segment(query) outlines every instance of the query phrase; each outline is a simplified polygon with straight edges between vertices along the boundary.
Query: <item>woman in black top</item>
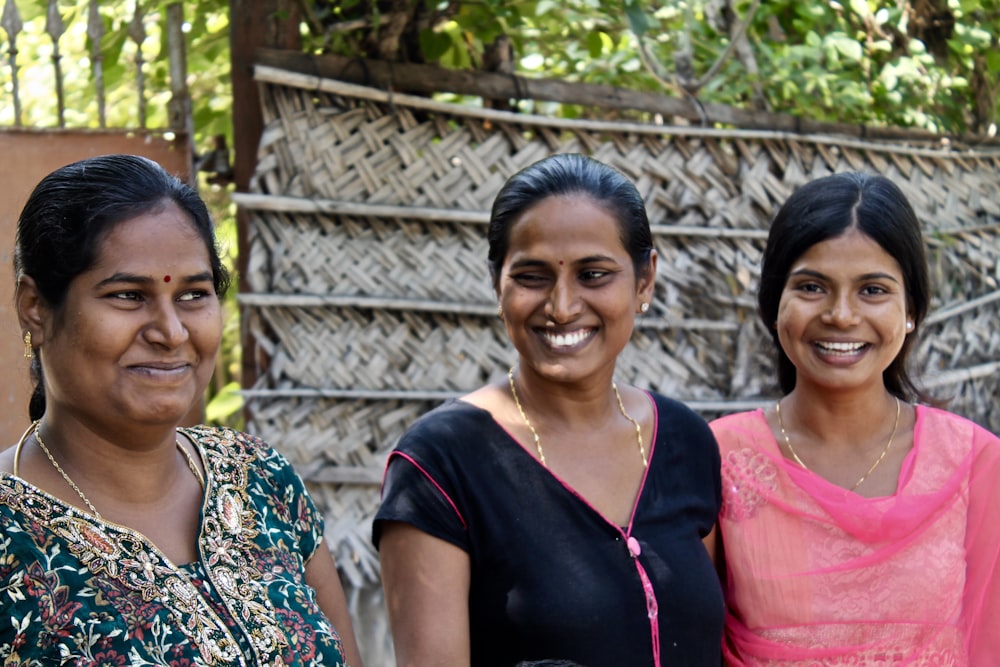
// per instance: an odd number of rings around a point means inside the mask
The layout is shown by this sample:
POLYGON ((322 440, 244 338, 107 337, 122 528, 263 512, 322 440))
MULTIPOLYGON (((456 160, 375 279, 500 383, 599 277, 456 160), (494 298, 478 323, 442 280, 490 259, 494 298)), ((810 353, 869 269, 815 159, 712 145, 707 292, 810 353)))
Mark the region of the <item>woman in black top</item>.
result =
POLYGON ((721 495, 717 446, 704 420, 676 401, 613 381, 616 358, 630 339, 636 314, 647 311, 653 293, 657 259, 642 199, 631 182, 609 166, 579 155, 561 154, 537 162, 510 178, 494 201, 489 231, 489 259, 500 312, 520 360, 504 379, 435 409, 413 424, 391 456, 374 529, 399 667, 414 665, 514 665, 522 661, 569 660, 590 667, 684 665, 719 665, 723 604, 711 550, 721 495))

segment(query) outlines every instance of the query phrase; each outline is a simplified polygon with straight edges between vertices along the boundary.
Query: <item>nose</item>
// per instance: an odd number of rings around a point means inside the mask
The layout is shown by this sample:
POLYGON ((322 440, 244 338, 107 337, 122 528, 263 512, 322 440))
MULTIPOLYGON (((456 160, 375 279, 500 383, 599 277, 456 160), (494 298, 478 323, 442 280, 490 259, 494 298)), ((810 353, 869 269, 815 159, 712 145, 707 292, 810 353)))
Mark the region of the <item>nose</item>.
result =
POLYGON ((561 324, 572 321, 580 314, 581 306, 578 292, 572 281, 560 278, 555 283, 550 293, 546 306, 546 314, 551 321, 561 324))
POLYGON ((156 301, 152 304, 149 322, 144 331, 144 335, 149 342, 169 348, 175 348, 187 340, 190 335, 178 309, 177 305, 172 298, 165 298, 156 301))
POLYGON ((832 296, 832 302, 829 309, 823 316, 824 322, 837 327, 844 327, 851 326, 857 323, 857 310, 850 295, 848 294, 837 294, 832 296))

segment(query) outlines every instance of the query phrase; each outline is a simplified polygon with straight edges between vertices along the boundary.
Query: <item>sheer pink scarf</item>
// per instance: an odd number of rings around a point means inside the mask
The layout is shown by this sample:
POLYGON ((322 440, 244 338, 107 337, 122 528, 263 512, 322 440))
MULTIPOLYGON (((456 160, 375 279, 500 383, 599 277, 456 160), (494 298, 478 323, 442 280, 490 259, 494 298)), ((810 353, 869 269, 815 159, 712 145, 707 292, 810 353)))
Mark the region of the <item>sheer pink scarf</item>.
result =
POLYGON ((918 406, 913 448, 903 465, 895 495, 868 499, 834 485, 783 457, 761 410, 722 417, 711 424, 722 451, 723 507, 720 522, 727 565, 727 613, 725 654, 730 665, 831 666, 835 665, 997 667, 1000 663, 1000 520, 986 515, 1000 504, 1000 439, 971 422, 944 411, 918 406))

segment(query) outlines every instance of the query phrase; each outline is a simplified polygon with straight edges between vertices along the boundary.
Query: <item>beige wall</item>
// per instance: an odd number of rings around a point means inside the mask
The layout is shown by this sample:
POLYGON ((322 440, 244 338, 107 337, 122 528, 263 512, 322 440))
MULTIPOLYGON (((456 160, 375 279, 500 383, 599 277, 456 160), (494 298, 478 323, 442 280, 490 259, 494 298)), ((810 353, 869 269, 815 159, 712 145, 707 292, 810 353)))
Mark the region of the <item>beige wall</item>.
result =
POLYGON ((28 423, 27 403, 31 388, 28 370, 28 361, 23 358, 21 335, 12 305, 14 284, 12 262, 13 241, 19 213, 35 184, 54 169, 82 158, 111 153, 134 153, 156 160, 170 172, 186 180, 190 173, 190 156, 179 148, 183 143, 133 133, 111 132, 12 130, 0 128, 0 249, 0 451, 15 442, 28 423))

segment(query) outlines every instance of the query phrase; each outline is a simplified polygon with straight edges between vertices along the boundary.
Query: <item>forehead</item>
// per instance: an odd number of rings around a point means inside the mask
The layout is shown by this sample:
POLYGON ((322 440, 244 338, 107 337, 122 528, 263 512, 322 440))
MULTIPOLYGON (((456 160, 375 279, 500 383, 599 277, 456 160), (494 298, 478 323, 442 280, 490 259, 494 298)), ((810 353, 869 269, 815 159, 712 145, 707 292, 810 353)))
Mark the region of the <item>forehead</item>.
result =
POLYGON ((790 272, 813 268, 822 268, 823 272, 832 275, 863 275, 876 272, 902 277, 902 270, 897 260, 872 238, 856 228, 850 228, 841 234, 817 243, 810 247, 791 264, 790 272))
POLYGON ((622 236, 622 224, 608 208, 585 193, 549 196, 524 211, 513 223, 510 233, 510 253, 531 247, 561 245, 589 245, 601 248, 604 253, 625 252, 622 236))
POLYGON ((164 271, 170 266, 179 268, 185 266, 210 266, 209 248, 190 217, 172 201, 149 212, 143 213, 119 222, 110 227, 97 242, 94 269, 125 271, 131 267, 162 266, 164 271))

